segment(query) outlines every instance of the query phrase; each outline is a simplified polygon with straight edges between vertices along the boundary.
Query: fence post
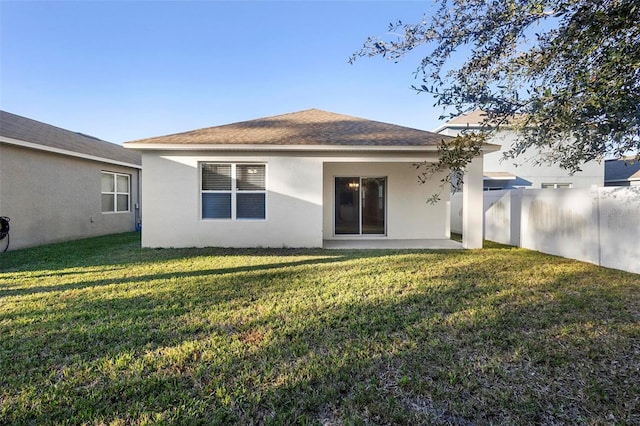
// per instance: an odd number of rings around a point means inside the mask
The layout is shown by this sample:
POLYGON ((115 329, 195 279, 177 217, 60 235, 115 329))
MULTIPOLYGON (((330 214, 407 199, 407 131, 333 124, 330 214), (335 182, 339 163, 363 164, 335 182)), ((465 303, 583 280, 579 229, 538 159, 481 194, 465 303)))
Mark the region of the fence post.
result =
POLYGON ((601 227, 601 219, 600 196, 600 192, 597 185, 591 185, 592 204, 594 209, 595 207, 596 227, 596 240, 598 249, 597 256, 598 265, 602 267, 602 260, 601 227))
POLYGON ((521 247, 521 229, 522 213, 521 215, 522 207, 522 194, 524 190, 521 188, 512 190, 510 194, 510 237, 511 241, 510 244, 514 246, 521 247))

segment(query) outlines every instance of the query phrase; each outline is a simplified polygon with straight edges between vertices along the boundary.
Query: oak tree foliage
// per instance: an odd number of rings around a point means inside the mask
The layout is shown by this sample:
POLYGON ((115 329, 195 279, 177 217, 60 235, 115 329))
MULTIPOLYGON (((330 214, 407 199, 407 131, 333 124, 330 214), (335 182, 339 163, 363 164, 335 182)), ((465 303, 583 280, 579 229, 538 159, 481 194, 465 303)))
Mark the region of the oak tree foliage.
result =
MULTIPOLYGON (((512 158, 531 148, 539 152, 538 162, 554 162, 574 174, 584 162, 633 153, 639 159, 640 141, 640 0, 437 0, 433 13, 424 15, 420 22, 412 24, 397 22, 390 24, 386 36, 368 38, 361 49, 352 55, 350 63, 360 57, 380 56, 397 62, 410 52, 418 50, 423 57, 416 71, 416 78, 423 81, 411 87, 420 92, 427 92, 435 97, 437 105, 454 112, 443 118, 452 117, 480 108, 488 114, 481 130, 487 135, 507 126, 516 130, 520 136, 505 156, 512 158)), ((449 165, 441 157, 441 168, 449 165)))
POLYGON ((438 162, 432 162, 426 161, 419 163, 415 163, 414 166, 419 172, 418 177, 418 181, 423 184, 434 176, 438 172, 442 171, 446 172, 440 180, 440 184, 438 190, 425 200, 430 204, 435 204, 440 201, 442 192, 450 188, 452 192, 456 192, 462 189, 464 173, 467 165, 476 157, 481 155, 482 147, 486 140, 487 134, 480 132, 470 132, 451 139, 443 139, 438 147, 438 162))

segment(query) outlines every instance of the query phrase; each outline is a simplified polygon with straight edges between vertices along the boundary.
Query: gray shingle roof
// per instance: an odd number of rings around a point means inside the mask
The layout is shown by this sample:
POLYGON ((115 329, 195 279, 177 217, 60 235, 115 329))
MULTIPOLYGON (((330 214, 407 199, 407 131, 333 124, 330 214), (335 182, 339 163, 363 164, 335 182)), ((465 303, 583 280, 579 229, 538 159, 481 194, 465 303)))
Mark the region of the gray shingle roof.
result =
MULTIPOLYGON (((468 113, 460 115, 451 119, 437 129, 452 127, 458 128, 465 127, 476 128, 483 124, 488 118, 487 112, 477 109, 468 113)), ((510 120, 501 124, 503 127, 514 124, 519 120, 524 118, 526 116, 519 114, 510 119, 510 120)), ((488 125, 495 125, 497 121, 490 121, 488 125)))
POLYGON ((141 161, 140 153, 126 149, 119 145, 78 133, 60 128, 34 120, 4 111, 0 111, 0 136, 49 147, 102 158, 119 162, 140 165, 141 161))
POLYGON ((605 160, 605 176, 604 178, 605 182, 610 181, 614 182, 615 181, 632 180, 640 179, 640 162, 636 160, 633 164, 624 160, 605 160))
POLYGON ((487 115, 484 111, 480 110, 475 110, 470 112, 456 117, 446 122, 447 125, 467 126, 476 126, 480 124, 487 119, 487 115))
POLYGON ((201 129, 175 134, 132 141, 124 144, 166 144, 187 145, 192 144, 213 145, 217 144, 226 145, 248 144, 263 145, 301 145, 370 146, 437 146, 445 136, 426 131, 314 109, 201 129))

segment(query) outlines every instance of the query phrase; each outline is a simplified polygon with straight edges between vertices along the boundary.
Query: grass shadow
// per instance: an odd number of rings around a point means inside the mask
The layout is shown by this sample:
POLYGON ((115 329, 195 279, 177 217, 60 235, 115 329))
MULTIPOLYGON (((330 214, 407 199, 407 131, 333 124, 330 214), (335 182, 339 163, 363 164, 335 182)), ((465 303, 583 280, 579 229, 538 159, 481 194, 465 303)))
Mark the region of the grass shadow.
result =
MULTIPOLYGON (((0 298, 15 296, 54 292, 63 292, 69 290, 77 290, 102 286, 133 283, 142 283, 151 281, 173 279, 177 280, 196 277, 206 277, 229 274, 264 271, 272 269, 290 268, 308 265, 320 265, 326 263, 339 262, 345 258, 340 256, 331 257, 316 257, 312 259, 287 262, 271 263, 247 266, 207 269, 199 269, 191 271, 178 271, 145 275, 126 276, 122 277, 76 282, 64 284, 37 286, 31 286, 24 288, 0 290, 0 298)), ((51 276, 80 275, 84 273, 66 272, 68 273, 60 273, 36 275, 35 277, 51 276)), ((121 271, 126 268, 108 268, 101 271, 121 271)))
MULTIPOLYGON (((223 249, 214 268, 207 259, 218 251, 188 249, 164 252, 156 261, 127 263, 131 277, 118 277, 120 270, 108 271, 105 278, 91 279, 82 268, 61 278, 78 281, 55 285, 41 284, 41 274, 28 283, 37 291, 5 296, 0 312, 2 379, 0 423, 85 423, 332 424, 517 424, 606 423, 636 424, 639 420, 640 281, 636 275, 522 250, 434 251, 310 251, 295 252, 299 259, 269 251, 251 251, 237 262, 223 249)), ((92 255, 94 260, 109 257, 107 248, 92 255)))

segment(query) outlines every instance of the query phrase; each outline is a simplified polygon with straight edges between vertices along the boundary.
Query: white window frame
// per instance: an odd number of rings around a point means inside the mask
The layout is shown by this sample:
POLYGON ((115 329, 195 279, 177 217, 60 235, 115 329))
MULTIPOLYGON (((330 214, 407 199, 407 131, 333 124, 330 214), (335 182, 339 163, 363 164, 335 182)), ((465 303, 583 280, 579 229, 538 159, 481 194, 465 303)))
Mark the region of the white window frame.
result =
POLYGON ((204 161, 199 163, 199 184, 200 194, 199 201, 200 205, 199 210, 200 219, 204 221, 267 221, 268 201, 267 192, 268 184, 268 168, 266 163, 262 162, 228 162, 204 161), (215 165, 231 165, 231 190, 205 190, 202 188, 203 182, 202 175, 204 164, 215 165), (207 193, 231 194, 231 217, 227 218, 206 218, 202 216, 202 195, 207 193), (265 190, 237 190, 237 166, 247 165, 264 166, 265 170, 265 190), (265 218, 237 218, 237 193, 244 194, 264 194, 265 206, 265 218))
POLYGON ((572 183, 567 183, 562 182, 558 183, 542 183, 541 186, 542 189, 567 189, 572 188, 572 183))
POLYGON ((112 172, 103 170, 101 173, 101 180, 103 175, 109 175, 113 178, 114 188, 114 192, 108 191, 101 191, 101 199, 103 195, 112 195, 114 202, 114 211, 102 211, 102 206, 100 211, 104 214, 114 214, 129 213, 131 210, 131 175, 123 173, 112 172), (127 195, 127 210, 117 210, 117 201, 118 195, 127 195), (127 192, 118 191, 117 182, 118 177, 127 177, 127 192))

